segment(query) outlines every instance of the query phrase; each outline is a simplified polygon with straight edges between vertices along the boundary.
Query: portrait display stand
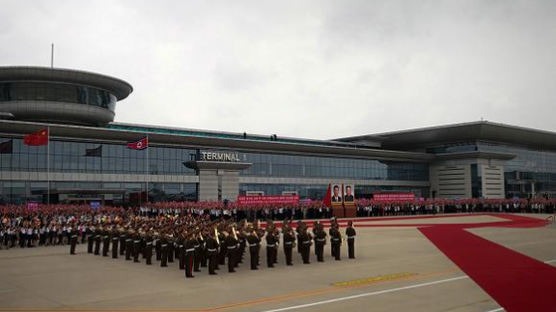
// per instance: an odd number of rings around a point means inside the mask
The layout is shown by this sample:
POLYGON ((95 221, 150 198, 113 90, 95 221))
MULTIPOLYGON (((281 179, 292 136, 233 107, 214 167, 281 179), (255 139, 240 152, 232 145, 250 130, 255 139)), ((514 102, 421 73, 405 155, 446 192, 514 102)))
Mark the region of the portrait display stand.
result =
POLYGON ((342 203, 334 203, 333 202, 332 207, 333 216, 338 218, 342 218, 346 215, 345 214, 344 208, 342 203))

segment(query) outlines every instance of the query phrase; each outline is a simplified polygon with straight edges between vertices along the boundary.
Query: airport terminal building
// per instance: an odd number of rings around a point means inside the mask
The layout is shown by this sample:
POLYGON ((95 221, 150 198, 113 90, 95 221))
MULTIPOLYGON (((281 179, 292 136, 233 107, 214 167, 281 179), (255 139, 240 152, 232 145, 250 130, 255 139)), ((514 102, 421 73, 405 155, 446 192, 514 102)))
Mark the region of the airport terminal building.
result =
POLYGON ((183 200, 236 200, 238 195, 262 194, 267 195, 299 194, 300 198, 323 199, 329 183, 354 184, 356 198, 370 198, 377 193, 394 192, 413 193, 416 197, 455 198, 469 198, 556 197, 556 133, 483 121, 326 140, 315 140, 266 135, 209 131, 114 122, 115 105, 130 95, 133 89, 129 83, 109 76, 83 71, 41 67, 0 67, 0 203, 101 201, 106 204, 135 204, 145 200, 154 201, 183 200), (24 144, 24 136, 48 128, 49 138, 47 145, 31 146, 24 144), (148 149, 131 149, 126 144, 143 138, 148 138, 148 149))

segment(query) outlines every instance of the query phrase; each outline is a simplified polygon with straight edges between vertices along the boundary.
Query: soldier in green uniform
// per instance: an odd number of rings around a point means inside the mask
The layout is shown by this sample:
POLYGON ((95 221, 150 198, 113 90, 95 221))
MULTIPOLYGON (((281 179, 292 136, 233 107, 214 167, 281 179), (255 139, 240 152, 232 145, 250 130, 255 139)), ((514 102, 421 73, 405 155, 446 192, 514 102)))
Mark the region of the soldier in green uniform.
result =
POLYGON ((231 273, 235 272, 235 262, 236 256, 235 254, 237 247, 238 242, 236 238, 232 234, 228 234, 225 238, 226 253, 228 261, 228 271, 231 273))
POLYGON ((282 229, 283 233, 283 242, 284 246, 283 247, 286 261, 286 265, 290 266, 293 265, 292 258, 292 254, 296 239, 294 232, 289 222, 285 222, 282 229))
POLYGON ((89 253, 93 253, 93 249, 95 238, 96 233, 95 235, 96 230, 94 226, 90 225, 88 228, 88 245, 87 252, 89 253))
POLYGON ((248 227, 247 231, 249 232, 246 239, 249 246, 250 258, 251 270, 258 270, 258 268, 259 258, 258 260, 259 255, 260 239, 257 235, 253 228, 254 227, 248 227))
POLYGON ((118 229, 119 228, 114 227, 112 230, 112 239, 111 237, 112 243, 112 257, 113 259, 117 259, 118 257, 118 249, 119 237, 120 233, 118 229))
POLYGON ((186 235, 187 239, 184 246, 185 252, 185 258, 184 262, 185 266, 185 274, 186 278, 192 278, 194 277, 192 273, 193 271, 195 248, 196 243, 197 243, 194 237, 193 233, 190 233, 186 235))
POLYGON ((218 249, 219 245, 214 232, 209 231, 208 233, 208 237, 206 241, 206 249, 208 260, 208 266, 209 274, 212 275, 216 275, 217 273, 215 271, 218 261, 218 249))
POLYGON ((127 237, 125 229, 121 228, 119 230, 119 253, 122 257, 123 256, 125 252, 126 242, 127 237))
POLYGON ((349 220, 348 225, 348 226, 345 233, 347 237, 348 249, 348 253, 349 259, 353 259, 355 258, 355 254, 354 245, 356 233, 355 229, 353 227, 353 222, 349 220))
POLYGON ((70 235, 70 253, 71 255, 75 255, 76 244, 78 239, 78 233, 76 228, 75 227, 71 230, 70 235))
POLYGON ((324 255, 323 257, 324 250, 324 246, 326 243, 326 233, 323 228, 322 224, 319 223, 314 230, 315 234, 314 240, 315 244, 315 252, 317 257, 317 261, 320 262, 324 262, 324 255))
POLYGON ((162 234, 161 237, 161 261, 160 267, 167 267, 168 247, 168 237, 166 234, 162 234))
POLYGON ((100 247, 102 236, 102 228, 100 225, 95 231, 95 242, 94 251, 94 255, 100 255, 100 247))
POLYGON ((276 244, 276 238, 274 234, 274 225, 269 223, 269 227, 267 229, 267 233, 265 238, 266 242, 266 251, 267 263, 267 267, 271 268, 274 267, 275 260, 274 260, 276 252, 277 245, 276 244))
POLYGON ((332 255, 335 259, 336 260, 341 260, 340 255, 341 238, 341 234, 339 230, 335 225, 334 227, 332 227, 330 231, 331 235, 332 255))
POLYGON ((103 257, 107 257, 108 255, 110 240, 110 229, 107 227, 106 226, 102 232, 102 255, 103 257))
POLYGON ((131 260, 132 253, 133 249, 133 240, 134 230, 130 229, 129 229, 126 236, 125 245, 125 259, 127 260, 131 260))
POLYGON ((153 236, 151 231, 150 230, 146 233, 145 240, 145 245, 143 253, 146 260, 146 264, 149 265, 153 264, 152 263, 152 254, 153 240, 153 236))
POLYGON ((304 264, 308 264, 310 263, 309 259, 310 255, 310 247, 312 243, 312 238, 310 234, 308 232, 307 227, 303 227, 300 233, 301 241, 302 244, 301 253, 303 261, 304 264))

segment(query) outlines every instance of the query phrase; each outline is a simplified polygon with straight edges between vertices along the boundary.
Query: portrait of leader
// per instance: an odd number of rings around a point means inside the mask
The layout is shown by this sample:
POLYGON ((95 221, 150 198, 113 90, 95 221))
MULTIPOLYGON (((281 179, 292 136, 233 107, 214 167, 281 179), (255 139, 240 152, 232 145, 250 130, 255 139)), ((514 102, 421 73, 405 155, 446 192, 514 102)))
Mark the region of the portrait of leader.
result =
POLYGON ((332 198, 331 201, 334 202, 342 202, 342 195, 340 193, 340 187, 338 185, 334 185, 333 188, 332 198))
POLYGON ((345 186, 344 195, 344 202, 353 202, 355 198, 354 195, 353 190, 353 186, 351 185, 347 185, 345 186))

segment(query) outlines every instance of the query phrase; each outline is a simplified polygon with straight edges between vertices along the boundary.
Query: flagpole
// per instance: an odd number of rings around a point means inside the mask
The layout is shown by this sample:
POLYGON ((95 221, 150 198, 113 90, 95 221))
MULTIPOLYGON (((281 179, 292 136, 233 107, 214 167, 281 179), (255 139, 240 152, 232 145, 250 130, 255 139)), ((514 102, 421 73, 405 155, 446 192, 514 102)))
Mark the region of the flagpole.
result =
POLYGON ((47 127, 47 206, 51 205, 50 204, 50 129, 48 125, 47 127))
POLYGON ((149 201, 149 182, 148 180, 150 176, 149 159, 149 138, 148 134, 146 135, 147 139, 146 158, 147 177, 146 178, 146 184, 147 204, 149 201))

